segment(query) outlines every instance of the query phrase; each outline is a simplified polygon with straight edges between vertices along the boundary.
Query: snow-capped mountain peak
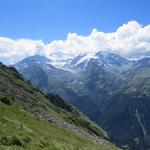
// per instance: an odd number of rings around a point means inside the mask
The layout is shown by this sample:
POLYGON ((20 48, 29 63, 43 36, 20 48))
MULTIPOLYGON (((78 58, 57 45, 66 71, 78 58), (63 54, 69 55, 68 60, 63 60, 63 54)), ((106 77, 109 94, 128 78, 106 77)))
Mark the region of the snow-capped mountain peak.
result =
POLYGON ((68 64, 73 58, 74 57, 63 53, 57 52, 59 53, 53 53, 47 57, 51 60, 51 65, 56 66, 54 67, 59 68, 63 69, 67 63, 68 64))
POLYGON ((86 64, 92 59, 98 59, 98 57, 94 54, 87 54, 85 55, 74 65, 77 66, 82 63, 86 62, 86 64))
POLYGON ((25 58, 21 61, 16 64, 15 63, 15 67, 18 69, 19 68, 20 69, 27 68, 29 66, 36 64, 40 65, 43 64, 51 63, 51 60, 44 56, 38 55, 35 55, 25 58))
POLYGON ((74 58, 70 63, 70 64, 72 67, 76 67, 81 69, 85 69, 88 65, 89 64, 93 62, 95 62, 97 65, 106 67, 111 66, 116 66, 118 67, 123 65, 127 65, 129 62, 130 61, 118 55, 112 53, 100 51, 100 52, 94 54, 92 53, 93 54, 88 54, 80 55, 74 58))

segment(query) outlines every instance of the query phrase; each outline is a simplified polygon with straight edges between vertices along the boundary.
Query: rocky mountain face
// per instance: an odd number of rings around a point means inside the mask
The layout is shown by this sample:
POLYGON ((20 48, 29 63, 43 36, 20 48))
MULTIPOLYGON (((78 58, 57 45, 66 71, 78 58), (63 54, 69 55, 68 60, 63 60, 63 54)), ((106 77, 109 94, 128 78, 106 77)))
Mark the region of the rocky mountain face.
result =
POLYGON ((150 99, 150 58, 146 58, 136 62, 134 66, 131 69, 124 73, 124 75, 126 78, 126 83, 121 86, 121 88, 113 94, 113 96, 109 98, 110 100, 109 104, 108 104, 103 113, 102 116, 101 120, 106 129, 109 131, 114 139, 121 144, 129 144, 132 149, 139 150, 137 149, 142 149, 146 150, 150 148, 150 137, 149 139, 150 133, 149 127, 150 123, 149 113, 150 99))
POLYGON ((98 150, 102 149, 107 150, 112 149, 117 150, 118 148, 109 141, 111 141, 107 133, 101 128, 93 122, 71 105, 66 102, 61 98, 57 95, 53 94, 44 94, 32 85, 29 81, 25 81, 21 75, 12 67, 7 67, 0 63, 0 113, 1 111, 0 120, 0 148, 5 149, 53 149, 57 149, 61 150, 66 149, 66 150, 75 149, 79 149, 98 150))
POLYGON ((149 149, 149 137, 150 133, 149 128, 150 121, 149 114, 150 86, 150 58, 144 58, 141 60, 136 61, 132 61, 122 57, 115 54, 104 52, 99 52, 95 54, 86 54, 80 55, 71 60, 65 64, 63 68, 58 68, 49 60, 48 64, 53 68, 50 72, 45 69, 48 67, 43 67, 45 63, 39 64, 38 63, 38 67, 44 71, 41 75, 41 77, 37 77, 37 81, 41 83, 37 84, 36 79, 34 76, 38 74, 39 71, 33 71, 36 70, 34 63, 33 63, 25 69, 21 69, 22 62, 15 65, 20 72, 24 76, 37 86, 42 90, 46 92, 51 90, 55 93, 66 99, 69 103, 70 102, 93 120, 104 127, 109 133, 114 141, 118 144, 125 148, 129 147, 129 149, 134 150, 145 150, 149 149), (45 83, 45 86, 41 85, 45 83), (44 73, 46 77, 44 77, 44 73))
POLYGON ((38 87, 42 90, 46 92, 48 91, 52 92, 57 93, 56 91, 61 91, 61 86, 65 87, 65 84, 72 82, 75 78, 75 75, 71 72, 60 68, 56 68, 56 67, 52 65, 53 62, 47 58, 43 56, 37 55, 36 55, 26 58, 20 62, 15 65, 16 68, 26 79, 31 81, 38 87))

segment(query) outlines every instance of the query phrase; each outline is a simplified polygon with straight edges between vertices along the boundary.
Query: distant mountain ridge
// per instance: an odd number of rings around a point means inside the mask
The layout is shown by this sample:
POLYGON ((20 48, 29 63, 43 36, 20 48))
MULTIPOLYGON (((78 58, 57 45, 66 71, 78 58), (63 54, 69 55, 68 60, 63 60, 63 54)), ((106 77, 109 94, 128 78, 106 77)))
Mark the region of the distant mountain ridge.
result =
POLYGON ((80 55, 73 59, 71 63, 70 62, 71 66, 73 61, 74 63, 74 60, 78 58, 78 61, 75 63, 73 64, 76 66, 81 64, 90 62, 92 60, 96 60, 101 64, 107 64, 120 66, 126 64, 130 63, 128 62, 130 61, 122 57, 112 53, 104 52, 101 51, 95 54, 88 54, 80 55))

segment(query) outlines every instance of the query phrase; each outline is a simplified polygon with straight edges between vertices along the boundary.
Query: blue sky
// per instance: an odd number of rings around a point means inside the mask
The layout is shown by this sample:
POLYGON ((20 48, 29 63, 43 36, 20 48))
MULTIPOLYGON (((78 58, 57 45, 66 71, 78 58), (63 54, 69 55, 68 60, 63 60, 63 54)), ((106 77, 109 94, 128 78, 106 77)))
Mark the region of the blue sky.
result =
POLYGON ((149 24, 150 20, 149 13, 150 15, 150 0, 0 0, 0 36, 7 37, 14 39, 25 38, 29 38, 34 40, 41 39, 47 43, 53 40, 64 39, 69 32, 74 32, 80 35, 86 35, 90 34, 92 29, 96 28, 101 31, 106 32, 111 32, 116 30, 120 26, 124 23, 126 23, 131 20, 135 20, 144 25, 149 24))
POLYGON ((17 62, 26 57, 36 54, 40 54, 55 60, 59 59, 63 60, 85 53, 89 53, 90 55, 99 51, 103 51, 115 53, 127 58, 138 59, 148 56, 150 57, 150 16, 149 18, 150 10, 150 0, 0 0, 0 61, 6 64, 12 64, 17 62))

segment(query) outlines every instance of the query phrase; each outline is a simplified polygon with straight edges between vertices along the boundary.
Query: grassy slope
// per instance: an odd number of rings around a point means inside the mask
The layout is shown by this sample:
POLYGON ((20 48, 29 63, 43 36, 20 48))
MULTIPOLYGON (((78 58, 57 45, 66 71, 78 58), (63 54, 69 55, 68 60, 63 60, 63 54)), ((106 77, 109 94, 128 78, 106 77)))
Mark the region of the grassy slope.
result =
MULTIPOLYGON (((70 132, 60 128, 55 127, 55 126, 48 122, 40 120, 37 118, 32 114, 26 111, 21 107, 14 103, 14 104, 10 106, 0 103, 0 108, 1 112, 0 119, 0 149, 4 149, 15 150, 23 149, 34 150, 32 149, 40 150, 44 149, 44 150, 48 149, 49 150, 105 150, 109 149, 102 145, 99 145, 89 141, 70 132)), ((112 150, 117 148, 113 147, 109 148, 112 150)))
MULTIPOLYGON (((23 97, 25 97, 26 100, 37 106, 46 109, 50 114, 54 114, 53 115, 63 119, 68 122, 76 125, 81 128, 90 132, 91 132, 91 130, 98 135, 105 138, 108 138, 107 133, 101 128, 91 121, 85 116, 73 107, 68 105, 69 108, 70 106, 70 111, 65 110, 58 107, 49 102, 48 100, 44 94, 37 90, 37 89, 27 82, 24 81, 18 73, 13 70, 11 70, 6 67, 2 65, 0 67, 0 96, 3 95, 7 97, 12 97, 15 99, 19 99, 14 95, 18 94, 23 97), (14 91, 8 95, 6 92, 8 89, 14 91)), ((22 102, 22 98, 18 100, 22 102)))
POLYGON ((15 149, 13 150, 22 149, 34 149, 39 150, 37 149, 68 150, 81 150, 79 149, 93 150, 118 149, 111 145, 106 146, 102 145, 99 145, 63 129, 55 126, 48 122, 40 120, 30 113, 25 110, 22 106, 15 102, 16 101, 16 94, 19 94, 21 96, 25 96, 25 99, 29 101, 39 107, 46 109, 49 113, 54 115, 67 121, 89 132, 95 133, 103 138, 108 138, 107 133, 99 127, 82 114, 72 107, 71 108, 71 112, 57 107, 48 101, 44 94, 43 94, 27 82, 24 81, 21 77, 15 70, 11 69, 11 70, 1 64, 0 65, 0 100, 5 98, 10 100, 13 102, 11 105, 7 105, 0 102, 0 149, 15 149), (8 94, 8 89, 14 91, 8 94))

